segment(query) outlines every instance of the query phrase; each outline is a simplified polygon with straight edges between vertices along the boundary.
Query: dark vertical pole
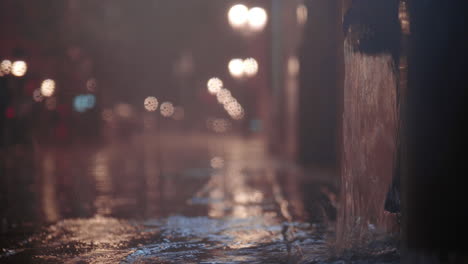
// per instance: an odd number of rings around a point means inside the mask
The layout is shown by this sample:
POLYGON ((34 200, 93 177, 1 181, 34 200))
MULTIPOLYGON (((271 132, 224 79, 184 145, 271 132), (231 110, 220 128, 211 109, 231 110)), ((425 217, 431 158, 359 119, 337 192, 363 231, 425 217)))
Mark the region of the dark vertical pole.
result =
POLYGON ((404 126, 404 146, 405 152, 403 186, 405 191, 403 212, 405 227, 404 240, 408 250, 407 263, 426 263, 427 258, 433 258, 436 263, 466 263, 467 247, 461 240, 466 240, 466 218, 460 215, 466 209, 466 203, 462 198, 466 190, 466 185, 460 184, 459 179, 466 175, 467 127, 467 117, 464 113, 468 93, 467 84, 468 55, 467 51, 468 43, 466 38, 468 25, 466 17, 468 10, 466 1, 409 0, 410 9, 411 33, 408 67, 408 87, 404 126), (460 255, 465 255, 464 261, 460 255))

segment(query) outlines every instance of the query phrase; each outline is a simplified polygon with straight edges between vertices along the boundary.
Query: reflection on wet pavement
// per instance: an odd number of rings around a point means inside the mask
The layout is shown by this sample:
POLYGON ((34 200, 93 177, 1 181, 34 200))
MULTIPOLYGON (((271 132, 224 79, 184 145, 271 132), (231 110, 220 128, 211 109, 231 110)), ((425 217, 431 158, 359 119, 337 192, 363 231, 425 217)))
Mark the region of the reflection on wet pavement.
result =
MULTIPOLYGON (((297 168, 272 160, 266 156, 263 142, 257 139, 243 140, 236 138, 210 139, 201 135, 196 140, 174 135, 163 136, 158 140, 147 134, 126 143, 114 143, 107 147, 91 149, 76 147, 66 151, 58 149, 36 150, 29 164, 33 182, 25 189, 19 189, 8 192, 8 202, 30 193, 38 193, 29 204, 8 204, 11 209, 2 214, 4 224, 2 249, 0 262, 5 263, 242 263, 297 263, 306 255, 317 260, 323 259, 327 254, 326 238, 327 230, 319 220, 328 216, 318 209, 320 200, 304 203, 303 189, 304 179, 297 168)), ((15 166, 6 166, 7 172, 11 175, 15 166)), ((21 162, 13 156, 9 157, 11 163, 21 162)), ((324 182, 316 181, 315 186, 327 186, 324 182)), ((318 197, 308 193, 307 197, 318 197)))

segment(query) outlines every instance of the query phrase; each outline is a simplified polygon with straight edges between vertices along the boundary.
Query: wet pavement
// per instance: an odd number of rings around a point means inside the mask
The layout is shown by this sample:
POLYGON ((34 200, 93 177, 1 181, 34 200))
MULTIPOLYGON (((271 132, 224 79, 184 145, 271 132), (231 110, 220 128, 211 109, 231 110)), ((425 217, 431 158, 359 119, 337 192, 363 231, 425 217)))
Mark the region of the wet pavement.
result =
POLYGON ((2 223, 0 263, 318 263, 330 258, 331 227, 336 217, 336 186, 331 175, 324 172, 305 173, 294 165, 276 160, 266 155, 264 142, 260 139, 244 139, 237 137, 213 137, 209 135, 190 136, 170 134, 158 136, 145 134, 117 141, 103 143, 100 147, 72 146, 67 148, 17 147, 9 150, 5 156, 4 170, 6 177, 2 177, 2 223))

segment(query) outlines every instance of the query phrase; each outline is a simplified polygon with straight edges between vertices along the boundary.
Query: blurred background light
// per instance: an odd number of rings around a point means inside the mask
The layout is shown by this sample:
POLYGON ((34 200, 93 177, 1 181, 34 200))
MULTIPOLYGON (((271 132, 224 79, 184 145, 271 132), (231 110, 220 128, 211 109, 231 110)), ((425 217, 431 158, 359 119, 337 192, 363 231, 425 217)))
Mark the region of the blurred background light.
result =
POLYGON ((14 76, 21 77, 25 75, 27 71, 27 65, 25 61, 14 61, 11 67, 11 72, 14 76))
POLYGON ((0 71, 5 75, 9 74, 11 72, 12 66, 12 62, 9 60, 3 60, 0 64, 0 71))
POLYGON ((220 169, 224 167, 224 159, 220 157, 214 157, 210 160, 210 164, 212 168, 216 169, 220 169))
POLYGON ((97 83, 96 79, 92 78, 91 78, 87 80, 86 84, 87 90, 91 92, 95 92, 97 87, 97 83))
POLYGON ((75 111, 80 112, 84 112, 89 109, 93 108, 95 106, 96 100, 95 96, 92 94, 82 94, 84 95, 79 95, 75 96, 73 103, 73 108, 74 106, 75 111))
POLYGON ((217 94, 217 99, 220 104, 225 104, 230 97, 231 99, 231 92, 229 90, 225 89, 221 89, 217 94))
POLYGON ((41 87, 40 90, 42 95, 46 97, 49 97, 53 95, 55 91, 56 85, 54 80, 50 79, 46 79, 41 83, 41 87))
POLYGON ((258 70, 258 65, 257 61, 253 58, 248 58, 243 61, 243 69, 244 73, 248 76, 254 76, 257 74, 258 70))
POLYGON ((37 102, 39 102, 43 101, 44 97, 43 97, 39 88, 38 88, 34 90, 33 93, 33 100, 37 102))
POLYGON ((297 23, 300 25, 304 25, 307 21, 308 15, 308 10, 306 6, 302 4, 298 6, 296 10, 297 23))
POLYGON ((290 57, 289 57, 287 66, 288 70, 288 72, 292 77, 297 76, 300 70, 300 66, 298 58, 296 56, 292 56, 290 57))
POLYGON ((233 77, 238 78, 242 76, 244 72, 244 67, 243 60, 238 58, 233 58, 235 59, 231 59, 228 65, 228 68, 230 73, 233 77))
POLYGON ((239 4, 231 7, 228 12, 228 18, 230 25, 234 27, 234 28, 238 28, 241 27, 246 24, 249 18, 249 11, 248 9, 245 5, 239 4))
POLYGON ((169 117, 173 115, 174 113, 174 107, 172 103, 170 102, 165 102, 161 104, 160 109, 161 115, 165 117, 169 117))
POLYGON ((150 96, 144 100, 144 106, 147 111, 152 112, 156 111, 158 106, 158 101, 156 97, 150 96))
POLYGON ((267 20, 267 15, 266 11, 262 8, 258 7, 253 7, 255 8, 251 8, 248 12, 248 22, 251 29, 256 30, 261 30, 265 27, 267 20))
POLYGON ((223 86, 223 82, 219 78, 213 77, 208 80, 207 85, 208 90, 211 94, 215 94, 219 92, 223 86))

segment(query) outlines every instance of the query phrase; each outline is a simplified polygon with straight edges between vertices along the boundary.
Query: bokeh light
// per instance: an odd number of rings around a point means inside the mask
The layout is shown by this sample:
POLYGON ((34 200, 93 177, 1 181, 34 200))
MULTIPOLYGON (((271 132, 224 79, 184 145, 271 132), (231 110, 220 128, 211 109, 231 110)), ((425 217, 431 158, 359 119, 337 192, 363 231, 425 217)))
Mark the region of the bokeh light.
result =
POLYGON ((248 58, 243 61, 243 69, 244 73, 248 76, 253 76, 257 74, 258 72, 258 65, 257 61, 253 58, 248 58))
POLYGON ((208 90, 211 94, 215 94, 219 92, 223 86, 223 83, 221 79, 215 77, 208 79, 207 86, 208 90))
POLYGON ((92 94, 82 94, 84 95, 79 95, 74 98, 73 105, 75 111, 80 112, 84 112, 89 109, 93 108, 95 106, 96 100, 95 96, 92 94))
POLYGON ((14 76, 21 77, 25 75, 27 71, 27 66, 26 62, 22 61, 14 61, 11 68, 11 72, 14 76))
POLYGON ((86 83, 86 88, 87 86, 88 91, 95 92, 97 87, 97 83, 96 79, 92 78, 91 78, 89 79, 88 79, 86 83))
POLYGON ((296 56, 292 56, 290 57, 289 57, 287 66, 288 70, 288 73, 292 76, 297 76, 300 70, 300 64, 298 59, 296 56))
POLYGON ((238 58, 236 58, 229 61, 228 67, 229 71, 232 76, 237 78, 242 76, 244 72, 244 67, 243 60, 238 58))
POLYGON ((306 23, 308 16, 308 10, 306 6, 302 4, 298 6, 296 10, 297 23, 300 25, 304 25, 306 23))
POLYGON ((220 104, 225 104, 231 97, 231 92, 229 90, 225 89, 221 89, 217 94, 217 99, 220 104))
POLYGON ((245 5, 239 4, 231 7, 228 12, 228 18, 230 25, 236 28, 243 26, 248 21, 249 17, 249 11, 248 9, 245 5))
POLYGON ((12 62, 9 60, 3 60, 0 64, 0 71, 5 75, 9 74, 11 72, 12 66, 12 62))
POLYGON ((220 157, 214 157, 210 160, 210 164, 212 168, 216 169, 220 169, 224 167, 224 159, 220 157))
POLYGON ((45 79, 41 84, 41 88, 40 88, 42 96, 49 97, 53 95, 55 91, 56 85, 55 81, 51 79, 45 79))
POLYGON ((44 98, 41 93, 40 89, 35 89, 33 92, 33 100, 37 102, 39 102, 43 101, 44 98))
POLYGON ((165 102, 161 104, 160 109, 161 115, 165 117, 169 117, 173 115, 174 113, 174 107, 172 103, 170 102, 165 102))
POLYGON ((147 111, 152 112, 156 111, 158 106, 158 101, 156 97, 150 96, 144 100, 144 106, 147 111))
POLYGON ((264 28, 266 24, 267 20, 267 15, 266 11, 262 8, 258 7, 253 7, 255 8, 251 8, 248 12, 248 22, 252 30, 260 30, 264 28))

